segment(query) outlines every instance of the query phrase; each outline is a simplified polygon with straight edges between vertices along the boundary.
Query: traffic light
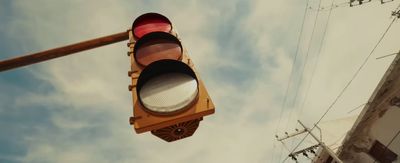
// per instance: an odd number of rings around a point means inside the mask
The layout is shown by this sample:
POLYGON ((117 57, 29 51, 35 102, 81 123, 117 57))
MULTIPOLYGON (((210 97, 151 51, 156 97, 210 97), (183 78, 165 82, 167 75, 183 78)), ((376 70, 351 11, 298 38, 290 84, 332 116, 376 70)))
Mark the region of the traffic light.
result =
POLYGON ((130 118, 130 124, 134 126, 136 133, 141 133, 149 131, 154 135, 164 140, 169 142, 181 139, 193 135, 203 117, 214 113, 215 107, 204 85, 195 69, 193 64, 181 42, 173 28, 172 23, 163 15, 155 13, 147 13, 140 16, 135 20, 129 33, 129 50, 128 54, 131 60, 131 69, 128 73, 132 80, 132 84, 128 88, 132 92, 133 102, 133 117, 130 118))

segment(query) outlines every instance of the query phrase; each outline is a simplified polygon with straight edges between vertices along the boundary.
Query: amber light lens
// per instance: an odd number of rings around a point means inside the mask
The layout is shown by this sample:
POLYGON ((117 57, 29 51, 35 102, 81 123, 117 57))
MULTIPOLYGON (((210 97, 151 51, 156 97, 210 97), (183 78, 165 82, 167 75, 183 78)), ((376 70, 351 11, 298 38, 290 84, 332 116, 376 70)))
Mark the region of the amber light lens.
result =
POLYGON ((180 41, 174 36, 168 33, 162 32, 154 32, 146 35, 139 39, 135 45, 134 52, 136 62, 142 66, 146 66, 153 62, 160 60, 165 59, 179 60, 182 56, 182 47, 180 41))

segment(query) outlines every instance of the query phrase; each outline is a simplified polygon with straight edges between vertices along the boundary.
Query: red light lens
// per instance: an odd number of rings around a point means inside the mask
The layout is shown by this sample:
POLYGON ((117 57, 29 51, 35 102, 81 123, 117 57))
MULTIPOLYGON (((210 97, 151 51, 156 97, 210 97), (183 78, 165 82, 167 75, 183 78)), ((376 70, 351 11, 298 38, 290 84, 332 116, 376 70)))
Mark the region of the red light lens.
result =
POLYGON ((147 34, 153 32, 169 32, 173 29, 172 28, 170 21, 165 17, 159 14, 153 13, 147 13, 149 14, 145 14, 138 18, 137 18, 132 27, 134 36, 138 39, 147 34))

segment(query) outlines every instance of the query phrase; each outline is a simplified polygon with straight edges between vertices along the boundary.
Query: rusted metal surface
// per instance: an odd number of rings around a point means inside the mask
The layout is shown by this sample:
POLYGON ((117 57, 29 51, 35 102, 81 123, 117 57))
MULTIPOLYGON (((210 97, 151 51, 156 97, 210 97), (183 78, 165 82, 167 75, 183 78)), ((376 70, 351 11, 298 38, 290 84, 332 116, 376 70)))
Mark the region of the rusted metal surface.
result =
POLYGON ((129 34, 126 30, 125 32, 118 33, 111 35, 82 42, 65 46, 44 51, 35 53, 28 55, 18 57, 2 61, 0 61, 0 72, 4 71, 37 63, 52 59, 69 55, 75 53, 91 49, 110 44, 115 43, 129 39, 129 34))

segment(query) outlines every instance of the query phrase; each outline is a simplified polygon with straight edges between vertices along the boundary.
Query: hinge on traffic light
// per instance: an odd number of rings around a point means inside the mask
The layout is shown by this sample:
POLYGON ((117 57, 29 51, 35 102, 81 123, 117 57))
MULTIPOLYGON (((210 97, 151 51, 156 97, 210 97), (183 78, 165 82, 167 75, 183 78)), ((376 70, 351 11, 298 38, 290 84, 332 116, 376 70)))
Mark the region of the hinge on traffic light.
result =
POLYGON ((133 70, 135 71, 128 71, 128 76, 131 77, 133 73, 137 73, 139 71, 133 70))
POLYGON ((135 44, 135 42, 128 42, 127 45, 127 47, 132 47, 130 46, 135 44))
POLYGON ((129 120, 130 125, 133 125, 136 120, 142 118, 141 116, 137 117, 130 117, 129 120))
POLYGON ((132 91, 133 88, 137 86, 135 85, 129 85, 128 88, 129 91, 132 91))

